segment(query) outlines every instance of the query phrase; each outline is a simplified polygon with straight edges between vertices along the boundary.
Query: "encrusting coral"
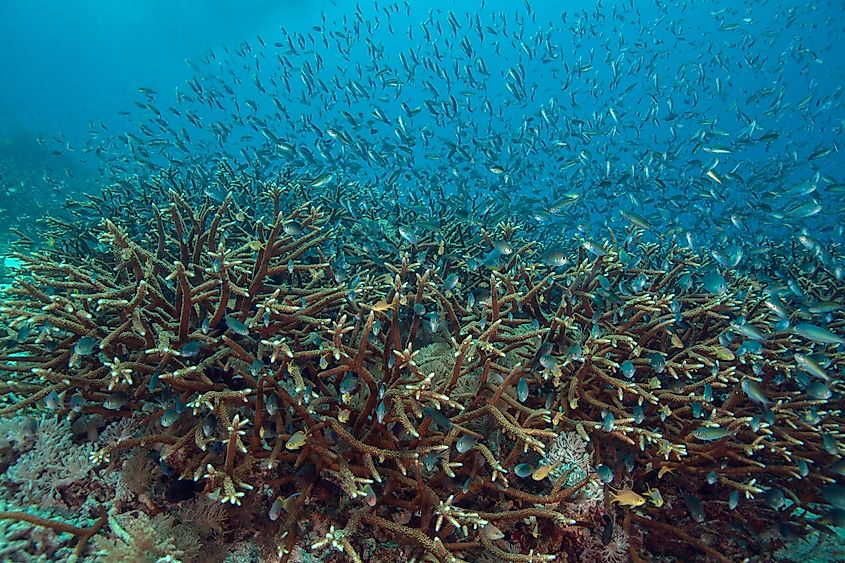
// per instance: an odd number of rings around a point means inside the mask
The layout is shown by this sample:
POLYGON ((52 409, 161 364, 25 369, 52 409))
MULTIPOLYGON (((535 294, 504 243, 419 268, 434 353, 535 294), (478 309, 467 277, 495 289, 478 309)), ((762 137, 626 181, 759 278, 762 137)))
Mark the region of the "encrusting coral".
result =
MULTIPOLYGON (((641 231, 631 229, 626 239, 590 252, 573 243, 568 264, 549 266, 539 259, 541 249, 513 224, 481 226, 464 215, 444 215, 437 229, 366 244, 359 238, 366 221, 349 212, 358 197, 337 186, 315 186, 284 178, 268 183, 237 177, 224 166, 215 181, 230 194, 221 203, 192 192, 171 177, 161 179, 141 201, 121 202, 118 193, 92 199, 75 222, 52 224, 66 244, 19 255, 24 264, 1 312, 10 334, 2 361, 5 417, 46 407, 62 420, 99 428, 112 421, 133 420, 121 438, 90 450, 91 471, 160 466, 155 483, 126 482, 140 504, 109 515, 92 548, 119 560, 124 550, 153 548, 189 562, 210 538, 234 543, 253 536, 265 554, 283 558, 294 552, 335 553, 352 562, 368 558, 366 538, 389 538, 399 554, 442 561, 539 561, 576 556, 578 537, 606 547, 613 560, 692 552, 717 561, 762 549, 754 532, 768 522, 805 522, 805 511, 825 513, 826 487, 837 479, 842 401, 838 392, 822 398, 795 374, 794 352, 808 348, 798 334, 777 329, 768 294, 738 272, 726 273, 725 292, 708 291, 698 280, 708 261, 667 241, 660 245, 640 241, 641 231), (198 497, 229 507, 204 527, 174 524, 175 507, 198 497), (134 530, 169 530, 148 536, 134 530)), ((804 283, 841 298, 842 286, 821 268, 804 283)), ((834 366, 843 366, 843 353, 828 347, 834 366)), ((407 211, 396 224, 414 225, 415 212, 407 211)), ((839 312, 830 328, 844 324, 839 312)))

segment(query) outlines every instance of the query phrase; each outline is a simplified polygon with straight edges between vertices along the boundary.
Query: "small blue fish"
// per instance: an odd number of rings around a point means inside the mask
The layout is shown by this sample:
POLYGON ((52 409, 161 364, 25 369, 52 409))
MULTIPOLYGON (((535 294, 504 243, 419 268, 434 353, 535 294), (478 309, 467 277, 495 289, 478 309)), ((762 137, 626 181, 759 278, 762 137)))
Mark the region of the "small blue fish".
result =
POLYGON ((740 498, 740 494, 738 490, 733 490, 730 494, 728 504, 730 510, 735 510, 738 505, 740 498))
POLYGON ((424 415, 429 417, 436 426, 440 427, 441 430, 445 431, 449 430, 452 426, 451 421, 444 415, 439 411, 431 407, 423 407, 422 411, 424 415))
MULTIPOLYGON (((830 377, 821 364, 814 356, 808 356, 804 354, 796 352, 793 356, 798 366, 807 372, 824 381, 830 381, 830 377)), ((830 359, 824 356, 820 356, 823 358, 822 362, 830 366, 830 359)))
POLYGON ((615 417, 611 412, 607 411, 603 411, 602 416, 602 427, 604 431, 609 432, 613 430, 615 423, 615 417))
POLYGON ((486 254, 481 263, 483 267, 490 268, 494 268, 498 265, 502 255, 498 249, 494 248, 487 254, 486 254))
POLYGON ((202 425, 203 435, 208 438, 213 436, 217 430, 217 420, 214 414, 208 414, 203 420, 202 425))
POLYGON ((633 416, 635 423, 640 424, 643 422, 645 416, 642 406, 638 404, 638 405, 634 406, 633 411, 633 416))
POLYGON ((787 280, 787 285, 792 293, 797 297, 801 298, 802 300, 805 298, 805 294, 798 284, 794 279, 787 280))
POLYGON ((746 322, 736 327, 737 331, 744 336, 756 342, 760 342, 765 340, 766 336, 756 327, 746 322))
POLYGON ((714 271, 705 275, 702 280, 702 285, 705 290, 716 295, 721 295, 727 292, 727 281, 722 275, 714 271))
POLYGON ((826 452, 837 457, 840 453, 840 449, 838 445, 837 441, 833 436, 828 433, 824 433, 822 436, 822 445, 826 452))
POLYGON ((474 437, 467 435, 463 435, 456 441, 456 448, 459 453, 464 453, 470 450, 475 445, 476 441, 474 437))
POLYGON ((55 390, 51 390, 45 398, 45 404, 48 410, 58 410, 63 408, 63 402, 60 396, 55 390))
POLYGON ((624 456, 623 460, 625 467, 626 473, 631 473, 634 468, 634 458, 633 453, 629 452, 624 456))
POLYGON ((556 363, 554 357, 550 354, 544 354, 539 357, 539 362, 542 367, 546 369, 551 369, 555 367, 556 363))
POLYGON ((424 468, 428 471, 433 471, 437 465, 441 457, 440 453, 431 451, 423 459, 423 464, 424 468))
POLYGON ((809 475, 810 471, 808 463, 803 459, 797 459, 796 465, 799 471, 799 475, 803 478, 809 475))
POLYGON ((780 509, 786 502, 786 498, 782 490, 773 486, 761 495, 762 500, 769 504, 770 507, 776 510, 780 509))
POLYGON ((762 353, 763 348, 762 344, 758 341, 752 340, 748 340, 743 343, 737 351, 737 356, 743 355, 746 353, 756 354, 758 355, 762 353), (739 350, 742 349, 742 352, 739 350))
POLYGON ((167 477, 172 476, 174 472, 173 468, 172 468, 166 463, 164 459, 160 457, 159 462, 160 468, 163 474, 167 477))
POLYGON ((276 521, 279 517, 283 509, 284 510, 289 510, 291 502, 302 493, 296 492, 285 498, 277 497, 272 504, 270 509, 268 512, 268 516, 271 521, 276 521))
POLYGON ((359 379, 358 375, 352 372, 347 372, 340 384, 339 388, 340 394, 345 394, 354 392, 357 388, 359 383, 359 379))
POLYGON ((758 383, 753 380, 746 378, 744 378, 741 383, 741 388, 752 401, 761 404, 766 405, 770 402, 761 388, 758 383))
POLYGON ((697 418, 701 418, 703 414, 703 407, 701 402, 697 401, 693 401, 691 404, 691 410, 693 417, 697 418))
POLYGON ((69 405, 70 410, 74 412, 78 413, 82 412, 85 402, 85 399, 81 393, 77 392, 71 397, 69 405))
POLYGON ((821 422, 821 418, 816 407, 812 407, 800 412, 799 417, 802 421, 809 425, 814 426, 821 422))
POLYGON ((379 403, 376 409, 376 419, 379 424, 383 423, 386 412, 386 406, 383 400, 379 402, 379 403))
POLYGON ((845 486, 833 483, 826 486, 821 489, 821 495, 827 502, 836 507, 841 509, 845 509, 845 486))
POLYGON ((650 362, 652 367, 657 374, 663 373, 666 367, 666 360, 663 354, 658 352, 651 355, 650 362))
POLYGON ((398 228, 399 235, 412 245, 416 245, 419 242, 417 237, 413 231, 408 227, 403 225, 398 228))
POLYGON ((161 372, 158 368, 152 375, 149 380, 147 385, 149 392, 155 392, 159 387, 161 372))
POLYGON ((517 386, 517 397, 520 403, 524 403, 527 399, 529 395, 529 389, 527 381, 524 377, 519 379, 517 386))
POLYGON ((120 391, 109 394, 103 402, 103 406, 107 409, 112 410, 119 410, 123 408, 127 404, 129 399, 127 393, 120 391))
POLYGON ((596 242, 587 239, 582 242, 583 248, 592 254, 597 257, 601 257, 606 255, 606 253, 602 246, 596 242))
POLYGON ((279 517, 282 511, 284 503, 283 499, 281 497, 277 497, 272 504, 268 512, 268 516, 270 520, 275 522, 279 517))
POLYGON ((733 434, 731 431, 720 427, 699 427, 691 433, 694 437, 702 441, 717 441, 733 434))
POLYGON ((691 495, 685 495, 684 499, 691 517, 697 522, 700 523, 704 522, 705 518, 704 506, 698 497, 691 495))
POLYGON ((816 380, 809 384, 805 389, 805 393, 812 398, 818 400, 826 400, 832 397, 832 392, 829 387, 820 381, 816 380))
POLYGON ((828 344, 845 344, 845 339, 822 327, 808 323, 798 323, 792 329, 794 333, 814 342, 828 344))
POLYGON ((648 278, 643 274, 638 275, 631 283, 631 287, 634 292, 638 293, 642 292, 645 288, 648 282, 648 278))
POLYGON ((78 340, 74 346, 74 353, 83 356, 87 356, 93 353, 95 348, 97 344, 96 340, 88 336, 85 336, 78 340))
POLYGON ((599 464, 596 468, 596 472, 602 482, 606 484, 612 483, 614 479, 614 475, 612 469, 604 464, 599 464))
POLYGON ((179 349, 179 355, 183 357, 193 357, 197 355, 202 348, 203 345, 201 341, 197 340, 190 340, 179 349))
POLYGON ((516 475, 522 478, 526 478, 532 475, 534 471, 534 467, 530 464, 526 463, 522 463, 515 466, 514 471, 516 475))
POLYGON ((289 220, 284 222, 282 228, 285 233, 290 236, 299 236, 303 234, 304 230, 300 224, 293 220, 289 220))
POLYGON ((242 322, 232 315, 226 315, 225 319, 227 327, 233 332, 239 335, 244 336, 249 335, 249 330, 247 326, 242 322))
POLYGON ((440 319, 437 314, 433 312, 428 315, 429 328, 432 333, 437 333, 443 325, 440 319))
POLYGON ((161 415, 160 422, 163 427, 167 428, 171 426, 178 420, 180 416, 180 412, 175 408, 169 408, 161 415))
POLYGON ((32 331, 32 327, 27 326, 19 330, 16 335, 16 343, 25 343, 32 331))
POLYGON ((264 404, 265 408, 270 416, 274 416, 278 409, 278 400, 274 394, 269 396, 264 400, 264 404))
POLYGON ((774 412, 770 410, 766 410, 763 415, 763 419, 766 423, 767 424, 771 426, 775 424, 775 416, 774 412))

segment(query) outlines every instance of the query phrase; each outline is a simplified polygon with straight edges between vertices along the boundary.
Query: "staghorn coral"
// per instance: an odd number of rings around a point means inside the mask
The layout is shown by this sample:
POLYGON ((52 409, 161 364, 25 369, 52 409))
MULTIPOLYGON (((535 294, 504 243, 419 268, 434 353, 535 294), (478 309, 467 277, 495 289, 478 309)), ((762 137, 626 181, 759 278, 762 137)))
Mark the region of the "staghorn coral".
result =
MULTIPOLYGON (((57 247, 21 257, 24 265, 1 314, 16 338, 4 362, 7 416, 33 407, 54 392, 64 398, 56 415, 90 422, 123 420, 126 429, 90 454, 92 467, 158 454, 167 493, 149 498, 149 512, 198 496, 228 505, 229 520, 188 534, 199 542, 222 532, 231 543, 257 533, 266 556, 338 554, 351 561, 362 560, 368 538, 388 538, 417 556, 444 560, 541 561, 569 553, 572 539, 599 534, 598 513, 604 510, 625 530, 629 552, 730 558, 748 549, 725 534, 714 536, 718 549, 698 539, 726 525, 750 543, 760 519, 801 521, 798 513, 774 508, 764 490, 784 490, 794 505, 823 510, 823 488, 839 455, 840 394, 819 402, 793 373, 792 351, 810 349, 794 334, 778 330, 764 291, 737 271, 727 276, 728 294, 715 294, 683 279, 699 272, 703 260, 689 250, 640 242, 636 232, 595 256, 575 246, 568 266, 552 268, 535 259, 534 243, 508 224, 489 232, 454 217, 409 248, 364 249, 344 239, 356 219, 336 201, 343 196, 286 180, 263 185, 222 171, 217 181, 231 193, 219 205, 179 187, 154 193, 151 213, 138 224, 121 226, 120 213, 96 227, 89 223, 75 227, 74 248, 57 247), (659 489, 662 500, 640 506, 600 506, 605 490, 591 472, 599 463, 613 469, 613 487, 641 495, 659 489), (485 269, 473 267, 503 237, 518 250, 485 269), (766 411, 747 390, 751 380, 773 407, 766 411), (762 340, 737 336, 745 324, 767 334, 762 340), (344 266, 328 255, 340 245, 353 260, 344 266), (690 508, 689 496, 700 500, 706 519, 690 508), (727 507, 735 493, 743 496, 734 510, 727 507), (805 476, 796 459, 813 465, 805 476), (245 201, 262 202, 247 214, 245 201), (711 440, 706 427, 724 430, 711 440)), ((153 527, 173 528, 169 512, 149 517, 138 512, 125 525, 113 516, 112 539, 97 539, 102 550, 120 554, 151 540, 153 527)), ((822 272, 806 288, 840 296, 838 282, 822 272)), ((172 556, 192 557, 193 547, 159 543, 172 556)), ((833 365, 843 366, 842 352, 830 348, 833 365)))

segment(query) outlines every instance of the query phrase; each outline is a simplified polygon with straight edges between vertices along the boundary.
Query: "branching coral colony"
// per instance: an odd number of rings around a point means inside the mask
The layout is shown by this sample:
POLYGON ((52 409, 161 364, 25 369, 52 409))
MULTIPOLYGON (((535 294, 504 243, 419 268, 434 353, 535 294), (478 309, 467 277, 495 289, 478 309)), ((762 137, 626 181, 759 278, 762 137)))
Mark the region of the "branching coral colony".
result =
MULTIPOLYGON (((713 265, 669 240, 645 244, 639 231, 588 253, 574 242, 566 265, 544 265, 540 247, 513 223, 485 225, 477 213, 443 214, 439 224, 422 229, 413 207, 387 208, 352 188, 237 178, 224 167, 214 188, 230 194, 220 203, 185 188, 170 176, 129 194, 113 190, 78 207, 76 222, 51 222, 58 245, 18 256, 25 263, 1 311, 10 335, 3 355, 5 416, 50 409, 61 419, 109 422, 130 418, 136 431, 90 454, 97 470, 116 469, 140 453, 158 461, 166 487, 186 494, 144 495, 145 513, 171 513, 185 496, 209 496, 230 507, 221 542, 253 537, 266 557, 286 558, 306 552, 351 561, 372 560, 373 539, 382 540, 378 560, 513 561, 578 560, 579 553, 605 550, 607 558, 648 559, 657 555, 732 561, 770 549, 783 538, 774 525, 824 526, 840 509, 842 387, 835 377, 845 363, 837 330, 845 323, 841 311, 827 312, 827 329, 805 322, 801 330, 786 327, 784 301, 734 271, 725 272, 724 287, 705 289, 713 265), (801 362, 812 362, 825 378, 808 378, 801 362), (811 359, 824 352, 824 366, 811 359)), ((843 286, 814 256, 797 248, 772 250, 791 254, 794 281, 807 296, 842 302, 843 286)), ((78 537, 80 553, 91 534, 121 535, 114 508, 90 530, 30 517, 32 524, 62 528, 78 537)), ((443 195, 431 208, 444 209, 452 203, 443 195)), ((5 513, 3 517, 27 520, 24 513, 5 513)), ((793 326, 808 320, 791 312, 793 326)))

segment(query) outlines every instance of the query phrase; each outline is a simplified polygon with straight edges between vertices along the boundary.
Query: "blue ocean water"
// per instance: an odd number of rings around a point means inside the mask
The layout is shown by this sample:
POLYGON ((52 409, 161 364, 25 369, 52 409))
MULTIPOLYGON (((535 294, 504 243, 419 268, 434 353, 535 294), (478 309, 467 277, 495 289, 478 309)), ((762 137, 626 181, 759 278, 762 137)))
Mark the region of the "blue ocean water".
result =
MULTIPOLYGON (((341 234, 319 250, 350 304, 398 270, 355 271, 361 263, 428 263, 421 242, 462 243, 465 271, 485 274, 471 286, 481 289, 489 271, 517 276, 524 255, 565 278, 561 268, 611 256, 639 275, 622 282, 607 273, 585 294, 578 335, 519 358, 552 371, 553 356, 579 366, 605 335, 601 311, 628 328, 662 309, 627 317, 628 297, 673 289, 667 330, 658 350, 644 337, 635 354, 649 370, 642 389, 673 389, 664 370, 671 349, 709 345, 713 357, 668 366, 712 371, 673 394, 675 419, 664 411, 623 398, 624 380, 643 376, 632 367, 615 383, 594 384, 608 394, 585 420, 609 436, 617 426, 648 417, 645 429, 687 436, 695 453, 703 446, 688 436, 705 420, 718 431, 699 440, 709 444, 746 431, 749 444, 785 417, 797 433, 764 442, 772 453, 800 439, 813 446, 783 461, 789 468, 756 489, 749 448, 698 466, 666 450, 648 459, 631 439, 586 446, 572 426, 566 447, 583 452, 563 464, 546 454, 510 468, 521 479, 581 471, 604 501, 567 524, 593 533, 579 559, 575 533, 557 546, 559 559, 627 560, 636 552, 645 560, 706 560, 743 554, 752 560, 837 560, 841 549, 831 530, 842 523, 841 446, 845 206, 843 154, 845 63, 838 52, 845 29, 845 12, 839 0, 708 2, 571 1, 293 2, 215 0, 127 2, 88 1, 0 3, 0 250, 5 256, 5 285, 29 255, 60 249, 81 264, 113 242, 131 259, 115 230, 88 236, 105 219, 144 243, 165 210, 225 208, 235 177, 244 177, 254 199, 237 199, 236 222, 275 225, 264 188, 291 176, 314 190, 337 188, 318 197, 341 234), (737 300, 735 306, 717 303, 702 329, 687 326, 679 309, 704 307, 705 297, 675 300, 692 288, 737 300), (725 515, 740 491, 774 513, 740 528, 725 515), (661 550, 653 521, 682 524, 687 547, 661 550), (655 272, 672 271, 680 251, 694 253, 679 281, 652 281, 655 272), (77 243, 54 234, 75 220, 87 226, 77 243), (701 414, 705 384, 721 405, 701 414), (445 217, 470 225, 446 236, 445 217), (627 244, 643 249, 645 259, 627 257, 627 244), (724 323, 711 341, 703 338, 710 324, 724 323), (102 216, 82 211, 87 196, 102 216), (513 231, 533 242, 518 247, 513 231)), ((137 350, 127 343, 113 359, 93 351, 111 340, 105 329, 80 334, 81 319, 55 327, 9 297, 5 367, 15 374, 16 358, 67 352, 49 367, 76 370, 90 360, 115 375, 117 359, 140 364, 169 345, 143 340, 142 321, 156 327, 163 314, 137 315, 137 350), (36 353, 54 328, 56 344, 36 353)), ((199 290, 173 326, 160 322, 183 352, 183 369, 210 344, 215 323, 247 340, 259 314, 241 300, 204 311, 199 290)), ((520 521, 442 537, 445 543, 496 544, 485 553, 452 546, 469 561, 498 561, 542 540, 527 540, 530 522, 520 521)), ((155 364, 142 374, 152 396, 145 407, 185 424, 191 386, 162 393, 155 364)), ((457 286, 440 258, 430 270, 443 277, 443 298, 411 308, 435 333, 456 314, 443 304, 457 286)), ((191 272, 188 258, 204 252, 186 226, 174 240, 195 290, 203 273, 227 269, 223 249, 191 272)), ((80 386, 80 413, 120 411, 133 397, 80 386)), ((577 403, 543 398, 524 378, 514 377, 515 404, 533 400, 564 417, 577 403)), ((265 346, 283 356, 265 333, 237 358, 247 376, 260 381, 265 346)), ((539 330, 556 315, 526 301, 507 320, 539 330)), ((21 510, 23 472, 9 462, 4 511, 21 510)), ((175 292, 170 314, 185 304, 179 270, 154 277, 161 293, 175 292)), ((436 401, 411 410, 446 435, 453 425, 436 401)), ((263 256, 269 239, 262 225, 227 236, 247 236, 239 249, 263 256)), ((180 513, 138 494, 110 505, 175 515, 180 513)), ((281 512, 281 486, 270 478, 255 510, 281 512)), ((391 497, 395 522, 417 522, 409 497, 391 497)), ((92 289, 90 320, 99 321, 95 300, 132 299, 137 285, 128 293, 92 289)), ((74 393, 39 396, 41 412, 62 411, 74 393)), ((276 228, 295 238, 305 232, 304 213, 295 213, 276 228)), ((339 398, 358 393, 365 386, 355 373, 337 382, 339 398)), ((8 549, 10 561, 49 555, 22 542, 8 549)), ((322 530, 295 553, 332 560, 318 540, 322 530)), ((424 541, 401 555, 450 559, 424 541)), ((261 292, 260 259, 240 295, 261 292)), ((49 496, 67 511, 80 502, 58 487, 49 496)), ((136 273, 164 262, 162 251, 137 260, 136 273)), ((391 418, 380 391, 378 410, 355 425, 391 418)), ((274 274, 294 276, 301 255, 294 253, 274 274)), ((295 211, 296 196, 277 197, 272 211, 295 211)), ((477 299, 487 304, 491 291, 469 291, 468 319, 477 299)), ((382 314, 390 304, 387 293, 366 306, 382 314)), ((7 438, 4 452, 20 456, 22 440, 7 438)), ((531 294, 532 283, 520 278, 508 290, 531 294)), ((460 486, 439 474, 431 482, 455 492, 460 486)), ((294 409, 284 422, 291 437, 301 414, 294 409)), ((449 335, 454 356, 468 328, 449 335)), ((3 393, 21 401, 28 390, 11 385, 3 393)), ((352 560, 350 547, 333 547, 332 556, 352 560)), ((107 266, 84 273, 95 286, 107 266)), ((490 336, 483 313, 475 339, 490 336)), ((42 307, 64 286, 50 283, 42 307)), ((214 217, 210 210, 193 228, 206 229, 214 217)), ((427 478, 441 461, 424 457, 427 478)), ((305 289, 290 290, 308 311, 305 289)), ((314 344, 299 328, 291 341, 314 344)), ((121 537, 114 514, 106 533, 121 537)), ((584 279, 574 275, 560 286, 573 288, 584 279)), ((247 535, 226 535, 233 548, 247 535)), ((418 347, 439 344, 431 334, 418 347)), ((371 489, 359 496, 379 502, 371 489)), ((472 463, 490 463, 479 453, 472 463)))
MULTIPOLYGON (((560 170, 574 157, 590 163, 593 183, 631 171, 625 190, 599 190, 585 220, 589 226, 612 220, 619 207, 658 214, 692 233, 712 219, 731 231, 730 217, 777 231, 782 220, 752 213, 756 208, 777 213, 794 202, 775 197, 805 180, 820 184, 816 197, 831 203, 807 221, 823 230, 841 219, 841 187, 827 194, 825 184, 837 184, 839 115, 843 65, 834 48, 843 26, 836 3, 720 5, 693 1, 676 4, 571 3, 562 10, 554 3, 487 2, 471 7, 450 2, 406 5, 330 2, 230 2, 117 4, 92 0, 72 5, 54 2, 3 5, 2 74, 7 78, 0 102, 6 138, 24 152, 29 138, 45 140, 44 152, 57 152, 42 192, 57 182, 66 184, 81 160, 89 173, 100 165, 89 153, 108 139, 136 133, 143 120, 153 116, 132 104, 145 102, 137 87, 156 89, 155 103, 164 111, 179 93, 191 95, 190 80, 199 78, 215 98, 233 98, 221 85, 230 84, 245 114, 274 116, 273 96, 285 103, 271 130, 280 140, 303 134, 311 146, 324 139, 327 128, 349 126, 341 111, 368 118, 376 105, 389 121, 403 114, 401 104, 425 109, 406 124, 415 140, 412 165, 419 172, 449 173, 445 166, 425 159, 428 131, 449 131, 442 143, 486 145, 489 151, 467 168, 454 168, 470 182, 490 180, 486 164, 507 157, 508 142, 532 132, 543 148, 567 143, 545 157, 511 163, 500 185, 539 196, 567 191, 573 185, 573 169, 560 170), (738 175, 741 182, 705 182, 703 198, 686 198, 703 168, 738 175), (437 92, 457 110, 435 116, 423 103, 437 92), (654 176, 669 204, 643 200, 654 176), (360 36, 341 47, 343 34, 326 41, 334 25, 340 35, 357 24, 360 36), (385 68, 398 76, 400 87, 384 86, 385 68), (469 18, 452 29, 447 16, 450 11, 469 18), (300 68, 314 69, 313 84, 303 84, 300 68), (519 99, 507 89, 515 82, 509 71, 518 73, 519 99), (285 33, 304 38, 303 45, 288 45, 285 33), (834 149, 819 159, 809 159, 815 150, 834 149), (261 105, 255 113, 244 105, 249 99, 261 105), (460 44, 463 38, 471 43, 471 57, 460 44), (347 91, 348 84, 357 84, 367 92, 347 91), (565 138, 576 134, 583 138, 580 144, 565 138), (604 197, 619 195, 608 208, 604 197), (314 95, 328 104, 314 107, 314 95)), ((260 125, 236 123, 217 150, 235 153, 264 142, 260 125)), ((196 116, 207 122, 227 118, 233 107, 195 107, 196 116)), ((174 132, 191 123, 170 113, 166 120, 174 132)), ((215 139, 207 127, 190 136, 196 143, 215 139)), ((385 123, 368 141, 391 135, 391 124, 385 123)))

